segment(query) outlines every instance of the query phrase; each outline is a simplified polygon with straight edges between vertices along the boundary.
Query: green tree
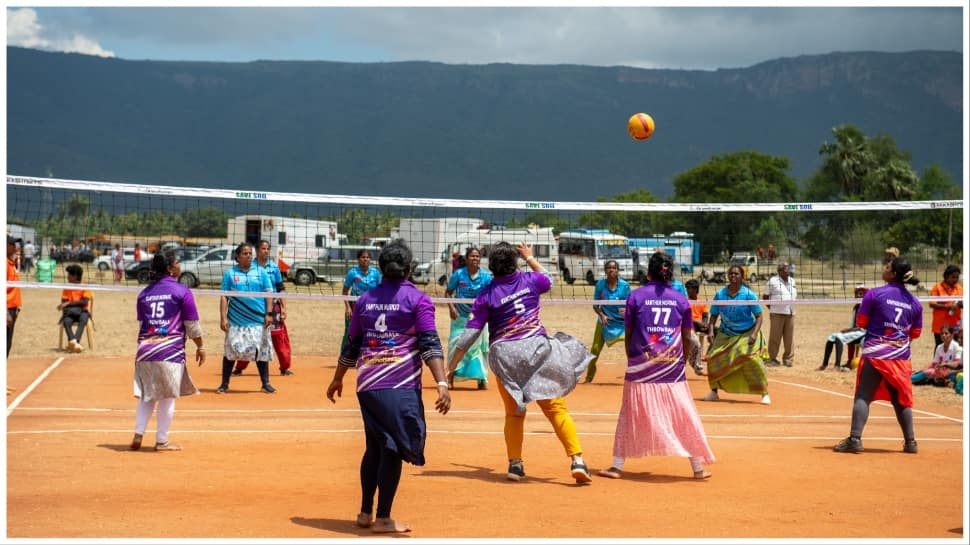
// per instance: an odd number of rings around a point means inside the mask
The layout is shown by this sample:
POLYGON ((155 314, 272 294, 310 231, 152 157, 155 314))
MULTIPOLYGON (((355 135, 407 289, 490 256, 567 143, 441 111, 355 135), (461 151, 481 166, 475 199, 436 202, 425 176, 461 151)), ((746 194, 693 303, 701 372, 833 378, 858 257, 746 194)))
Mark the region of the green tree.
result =
POLYGON ((213 207, 208 208, 189 210, 182 213, 182 220, 184 227, 184 237, 190 237, 223 238, 227 236, 228 232, 228 223, 229 215, 213 207))
MULTIPOLYGON (((787 158, 768 155, 753 151, 743 151, 713 157, 704 163, 676 177, 674 181, 674 201, 686 203, 755 202, 790 202, 796 200, 798 189, 794 179, 789 176, 790 162, 787 158)), ((780 248, 784 246, 786 235, 795 228, 794 219, 785 213, 727 213, 709 212, 685 214, 672 227, 692 232, 701 246, 701 261, 714 261, 722 252, 750 251, 760 245, 771 243, 780 248), (779 237, 765 240, 764 236, 779 237)))

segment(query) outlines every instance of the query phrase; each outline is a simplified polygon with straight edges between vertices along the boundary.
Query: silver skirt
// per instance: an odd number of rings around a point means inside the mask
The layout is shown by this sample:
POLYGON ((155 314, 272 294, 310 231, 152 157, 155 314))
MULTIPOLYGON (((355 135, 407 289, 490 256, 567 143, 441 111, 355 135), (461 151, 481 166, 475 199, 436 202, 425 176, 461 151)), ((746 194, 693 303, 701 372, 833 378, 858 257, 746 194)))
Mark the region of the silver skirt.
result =
POLYGON ((586 346, 577 339, 562 332, 557 332, 552 337, 538 336, 510 341, 497 342, 490 347, 488 359, 490 368, 518 405, 519 414, 524 412, 528 402, 564 397, 574 389, 593 358, 586 346))
POLYGON ((135 366, 133 390, 135 396, 145 402, 151 402, 169 398, 176 398, 187 395, 199 394, 198 390, 192 381, 185 364, 161 361, 136 361, 135 366))

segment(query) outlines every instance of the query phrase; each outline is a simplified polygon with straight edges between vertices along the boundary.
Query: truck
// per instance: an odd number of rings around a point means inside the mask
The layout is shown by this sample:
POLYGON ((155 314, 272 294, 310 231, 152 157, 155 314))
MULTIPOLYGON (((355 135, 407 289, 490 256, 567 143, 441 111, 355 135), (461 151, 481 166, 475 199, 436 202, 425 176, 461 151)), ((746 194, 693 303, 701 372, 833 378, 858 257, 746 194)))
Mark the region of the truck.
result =
POLYGON ((323 221, 300 218, 250 214, 228 219, 227 241, 235 245, 244 241, 255 245, 260 239, 270 241, 274 259, 281 259, 287 264, 298 260, 315 259, 325 254, 328 248, 341 245, 347 237, 339 233, 337 223, 333 221, 323 221))
POLYGON ((645 282, 646 276, 647 261, 652 254, 657 251, 662 251, 673 256, 675 265, 679 265, 682 274, 691 274, 694 270, 694 266, 700 264, 700 244, 693 239, 694 234, 677 230, 668 235, 660 234, 655 234, 651 237, 633 238, 628 239, 635 264, 635 279, 640 282, 645 282))
POLYGON ((619 234, 612 233, 607 229, 577 229, 559 233, 559 270, 565 282, 571 285, 578 279, 583 279, 589 284, 594 286, 598 279, 605 278, 604 266, 607 261, 614 260, 618 264, 620 278, 631 281, 634 277, 634 271, 632 255, 627 237, 619 234))
POLYGON ((484 223, 482 219, 474 218, 452 217, 448 218, 401 218, 396 235, 405 241, 411 249, 414 259, 419 265, 436 261, 445 249, 458 235, 475 229, 484 223))
MULTIPOLYGON (((741 267, 744 280, 750 284, 760 281, 766 280, 773 274, 773 268, 762 261, 755 252, 736 252, 731 255, 728 267, 737 265, 741 267)), ((726 273, 727 267, 702 271, 702 278, 713 283, 725 283, 727 279, 726 273)))
MULTIPOLYGON (((488 255, 492 247, 500 242, 507 242, 513 246, 521 241, 532 246, 533 254, 548 272, 553 275, 558 274, 558 245, 552 228, 537 228, 517 229, 493 228, 476 229, 457 235, 446 246, 434 262, 418 264, 413 276, 414 283, 436 283, 441 286, 446 286, 452 273, 452 260, 455 255, 463 256, 469 247, 478 247, 481 257, 480 267, 488 269, 488 255)), ((526 263, 520 259, 518 264, 521 271, 530 270, 526 263)))

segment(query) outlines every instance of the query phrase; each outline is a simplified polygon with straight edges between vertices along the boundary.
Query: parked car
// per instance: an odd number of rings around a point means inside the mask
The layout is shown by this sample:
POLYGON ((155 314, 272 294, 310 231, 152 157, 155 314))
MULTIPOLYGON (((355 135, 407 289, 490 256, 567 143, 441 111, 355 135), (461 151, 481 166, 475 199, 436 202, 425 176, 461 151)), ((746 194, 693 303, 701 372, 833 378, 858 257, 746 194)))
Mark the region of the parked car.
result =
POLYGON ((289 266, 286 278, 303 287, 318 282, 326 282, 331 283, 342 282, 349 269, 358 264, 357 253, 361 250, 367 250, 372 259, 370 267, 378 267, 377 260, 381 248, 373 246, 355 245, 346 245, 327 248, 327 252, 318 258, 292 262, 289 266))
MULTIPOLYGON (((136 280, 142 284, 148 283, 151 264, 151 260, 144 260, 139 262, 131 262, 126 264, 125 269, 125 278, 129 280, 136 280)), ((203 253, 201 250, 187 247, 182 247, 175 250, 177 256, 180 262, 184 262, 194 259, 203 253)))
POLYGON ((188 287, 193 288, 203 284, 220 284, 225 271, 233 267, 236 263, 234 257, 235 245, 222 245, 204 252, 196 257, 189 259, 182 260, 179 282, 188 287))
MULTIPOLYGON (((104 254, 94 259, 94 264, 100 271, 107 271, 112 268, 111 261, 111 250, 104 254)), ((122 248, 125 266, 135 261, 134 256, 134 248, 122 248)), ((153 257, 153 254, 143 249, 141 252, 141 261, 146 261, 150 262, 153 257)))

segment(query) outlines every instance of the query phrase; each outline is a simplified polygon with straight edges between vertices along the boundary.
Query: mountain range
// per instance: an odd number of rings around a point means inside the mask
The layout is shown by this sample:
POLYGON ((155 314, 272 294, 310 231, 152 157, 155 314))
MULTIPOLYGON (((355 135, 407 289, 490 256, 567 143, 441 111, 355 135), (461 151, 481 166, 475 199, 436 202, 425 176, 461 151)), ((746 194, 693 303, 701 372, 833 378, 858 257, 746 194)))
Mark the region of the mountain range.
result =
POLYGON ((853 124, 870 136, 888 134, 911 155, 915 169, 938 163, 960 184, 963 170, 963 57, 959 52, 919 51, 900 53, 850 52, 777 59, 747 67, 706 71, 570 65, 463 65, 428 62, 370 63, 259 61, 245 63, 137 61, 7 47, 8 174, 165 185, 315 193, 583 202, 643 188, 662 198, 671 197, 674 177, 714 156, 748 149, 791 159, 791 175, 801 181, 821 165, 819 149, 836 125, 853 124), (626 132, 627 119, 639 111, 653 116, 657 130, 648 141, 634 141, 626 132))

